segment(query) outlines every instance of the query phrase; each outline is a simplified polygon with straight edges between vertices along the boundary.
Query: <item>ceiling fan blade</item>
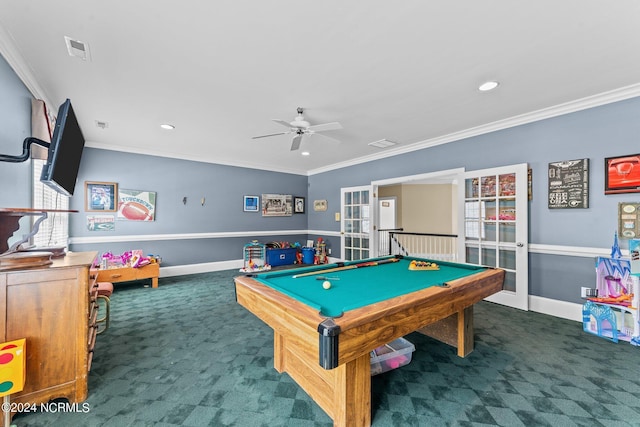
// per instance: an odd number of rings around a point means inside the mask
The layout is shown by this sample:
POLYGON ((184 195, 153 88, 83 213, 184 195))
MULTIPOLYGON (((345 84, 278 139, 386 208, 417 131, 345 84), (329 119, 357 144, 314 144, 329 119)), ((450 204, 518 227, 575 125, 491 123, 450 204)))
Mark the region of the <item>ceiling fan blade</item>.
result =
POLYGON ((309 132, 310 136, 312 134, 317 136, 318 137, 322 138, 327 141, 336 144, 340 144, 341 142, 340 140, 330 137, 324 134, 313 132, 309 132))
POLYGON ((307 129, 315 132, 319 132, 333 130, 338 130, 343 128, 341 124, 338 122, 330 122, 332 123, 328 123, 316 125, 311 126, 307 129))
POLYGON ((282 132, 280 133, 271 134, 256 136, 252 137, 252 139, 256 139, 268 137, 288 134, 291 132, 282 132))
POLYGON ((292 141, 291 149, 289 150, 293 151, 298 150, 301 144, 303 136, 303 134, 299 133, 295 135, 292 141))
POLYGON ((286 127, 290 128, 292 127, 290 123, 283 120, 277 119, 273 119, 271 120, 286 127))

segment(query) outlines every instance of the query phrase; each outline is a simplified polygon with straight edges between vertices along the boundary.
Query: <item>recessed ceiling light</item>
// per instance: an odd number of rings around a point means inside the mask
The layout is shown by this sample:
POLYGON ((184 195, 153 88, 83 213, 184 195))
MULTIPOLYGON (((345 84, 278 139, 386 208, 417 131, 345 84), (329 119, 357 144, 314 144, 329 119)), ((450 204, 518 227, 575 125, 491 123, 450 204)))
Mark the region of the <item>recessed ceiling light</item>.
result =
POLYGON ((498 87, 499 86, 499 82, 495 81, 488 81, 480 85, 478 89, 481 91, 489 91, 494 89, 498 87))
POLYGON ((167 130, 171 130, 175 129, 175 126, 170 124, 162 124, 159 126, 163 129, 167 130))
POLYGON ((310 154, 311 153, 307 151, 303 151, 302 150, 301 155, 305 156, 309 156, 310 154))

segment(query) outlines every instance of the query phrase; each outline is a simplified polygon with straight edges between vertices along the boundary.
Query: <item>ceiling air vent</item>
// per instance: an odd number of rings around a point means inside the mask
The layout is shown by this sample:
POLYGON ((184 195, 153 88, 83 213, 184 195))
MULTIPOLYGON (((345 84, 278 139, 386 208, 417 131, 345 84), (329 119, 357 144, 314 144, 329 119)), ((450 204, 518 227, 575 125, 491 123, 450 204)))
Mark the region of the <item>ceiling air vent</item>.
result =
POLYGON ((89 48, 88 44, 78 40, 73 39, 65 35, 65 41, 69 55, 75 57, 81 58, 82 60, 89 61, 91 60, 89 48))
POLYGON ((379 148, 387 148, 396 145, 397 143, 393 141, 385 139, 384 139, 373 142, 367 144, 371 146, 379 148))

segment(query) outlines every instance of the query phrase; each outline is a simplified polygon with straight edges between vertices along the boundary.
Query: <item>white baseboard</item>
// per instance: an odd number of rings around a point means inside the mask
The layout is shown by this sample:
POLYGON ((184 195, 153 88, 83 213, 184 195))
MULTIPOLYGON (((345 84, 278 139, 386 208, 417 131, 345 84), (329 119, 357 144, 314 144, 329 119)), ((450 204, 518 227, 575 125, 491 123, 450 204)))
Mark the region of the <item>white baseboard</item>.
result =
POLYGON ((529 295, 529 310, 536 312, 579 322, 582 322, 582 305, 580 304, 529 295))

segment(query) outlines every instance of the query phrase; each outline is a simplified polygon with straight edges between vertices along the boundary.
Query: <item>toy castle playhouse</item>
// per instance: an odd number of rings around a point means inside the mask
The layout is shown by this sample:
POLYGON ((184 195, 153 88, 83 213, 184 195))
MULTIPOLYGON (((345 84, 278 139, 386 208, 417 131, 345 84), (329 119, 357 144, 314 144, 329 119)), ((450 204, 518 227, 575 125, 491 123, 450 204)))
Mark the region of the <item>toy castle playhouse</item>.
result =
POLYGON ((596 289, 590 289, 592 295, 584 295, 588 300, 583 306, 583 331, 594 334, 617 343, 620 340, 627 341, 634 345, 640 346, 640 327, 638 310, 640 295, 640 291, 638 272, 632 271, 630 259, 598 257, 596 261, 596 289))

